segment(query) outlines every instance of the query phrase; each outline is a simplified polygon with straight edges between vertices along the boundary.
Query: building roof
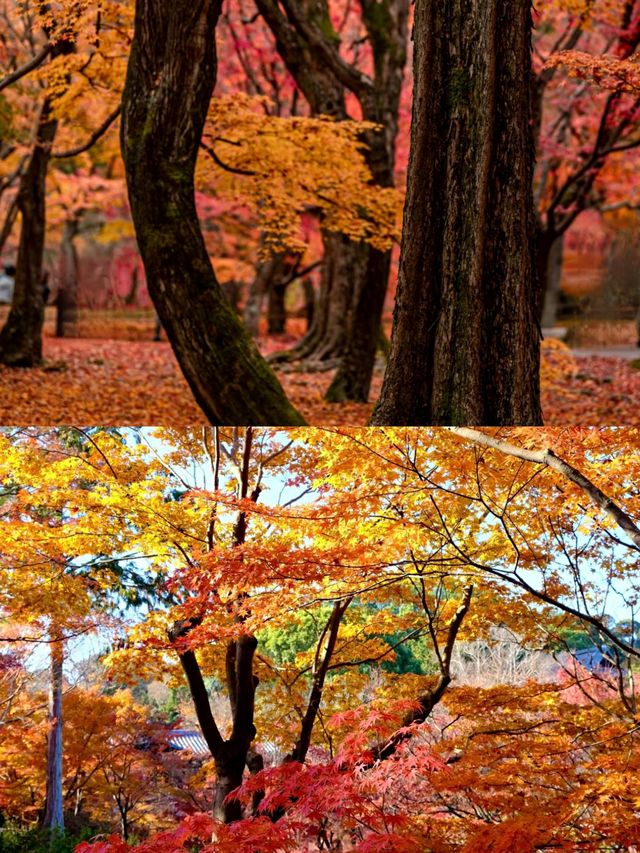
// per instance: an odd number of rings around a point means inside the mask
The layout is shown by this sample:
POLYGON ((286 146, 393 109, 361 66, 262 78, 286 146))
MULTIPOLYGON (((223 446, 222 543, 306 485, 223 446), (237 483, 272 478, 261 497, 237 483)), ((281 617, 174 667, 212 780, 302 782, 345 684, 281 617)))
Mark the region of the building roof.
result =
POLYGON ((168 737, 168 743, 173 749, 189 750, 195 755, 205 756, 210 756, 210 751, 204 738, 199 731, 190 730, 174 729, 169 732, 168 737))
MULTIPOLYGON (((211 753, 204 738, 199 730, 172 729, 168 734, 167 741, 170 747, 177 750, 188 750, 197 756, 204 757, 210 757, 211 753)), ((254 745, 254 747, 264 758, 266 766, 272 765, 278 762, 282 756, 281 750, 274 744, 264 741, 254 745)))

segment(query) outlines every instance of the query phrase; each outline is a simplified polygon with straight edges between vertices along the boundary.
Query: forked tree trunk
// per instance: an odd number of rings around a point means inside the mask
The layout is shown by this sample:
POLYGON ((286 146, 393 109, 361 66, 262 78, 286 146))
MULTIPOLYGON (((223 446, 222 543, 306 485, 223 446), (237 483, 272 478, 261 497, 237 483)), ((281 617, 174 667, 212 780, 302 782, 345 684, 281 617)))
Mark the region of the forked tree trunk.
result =
POLYGON ((411 149, 399 276, 391 352, 380 401, 372 423, 405 425, 454 424, 540 424, 541 418, 539 391, 539 329, 536 316, 535 227, 532 194, 533 151, 529 91, 531 71, 531 2, 524 0, 418 0, 414 26, 415 58, 411 149))
POLYGON ((215 30, 222 0, 176 0, 168 4, 158 0, 137 0, 134 33, 122 102, 122 146, 132 215, 150 293, 159 316, 195 397, 212 424, 300 424, 304 421, 288 401, 278 381, 224 297, 213 270, 199 226, 194 199, 194 171, 201 137, 216 76, 215 30))
POLYGON ((53 640, 51 644, 51 655, 48 717, 49 729, 47 743, 46 785, 46 800, 43 827, 51 830, 64 828, 62 777, 63 751, 62 730, 62 710, 63 666, 64 652, 62 640, 53 640))
POLYGON ((42 284, 42 267, 45 233, 45 200, 46 178, 51 149, 58 123, 51 115, 51 101, 47 98, 43 103, 36 134, 36 140, 27 171, 20 180, 17 205, 21 216, 21 225, 13 302, 6 322, 0 333, 0 363, 15 367, 32 367, 42 362, 42 330, 44 322, 44 304, 42 284))

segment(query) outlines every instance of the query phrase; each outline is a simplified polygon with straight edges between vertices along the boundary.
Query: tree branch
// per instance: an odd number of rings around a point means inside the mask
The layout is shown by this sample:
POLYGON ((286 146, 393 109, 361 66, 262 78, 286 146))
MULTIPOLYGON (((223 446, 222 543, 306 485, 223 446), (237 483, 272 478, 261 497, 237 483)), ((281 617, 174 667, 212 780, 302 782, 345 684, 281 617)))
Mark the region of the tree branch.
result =
POLYGON ((558 456, 550 449, 539 451, 522 448, 477 430, 464 427, 446 427, 450 432, 475 443, 494 449, 511 456, 551 468, 575 484, 627 534, 631 540, 628 546, 640 552, 640 529, 626 512, 590 480, 576 468, 558 456))
POLYGON ((39 67, 49 55, 53 48, 53 44, 48 42, 34 57, 12 72, 0 80, 0 91, 25 76, 31 71, 39 67))
POLYGON ((91 135, 85 143, 63 152, 54 152, 51 156, 58 159, 74 157, 90 149, 106 132, 116 120, 119 116, 121 111, 121 105, 119 105, 91 135))

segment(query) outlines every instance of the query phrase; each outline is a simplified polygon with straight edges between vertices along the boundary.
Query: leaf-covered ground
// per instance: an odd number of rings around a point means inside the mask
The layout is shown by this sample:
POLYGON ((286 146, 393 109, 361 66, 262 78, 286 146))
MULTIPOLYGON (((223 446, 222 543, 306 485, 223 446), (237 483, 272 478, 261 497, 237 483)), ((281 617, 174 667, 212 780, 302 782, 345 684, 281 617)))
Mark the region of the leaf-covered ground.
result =
MULTIPOLYGON (((178 368, 169 345, 165 343, 76 339, 63 340, 45 338, 45 367, 36 369, 0 369, 0 424, 168 424, 183 425, 205 422, 178 368)), ((547 385, 542 395, 547 424, 615 424, 640 425, 640 372, 627 363, 615 358, 590 357, 577 360, 575 367, 559 381, 547 385)), ((332 374, 285 373, 280 377, 287 393, 311 424, 366 424, 371 405, 326 404, 322 398, 332 374)), ((379 370, 375 378, 372 399, 380 392, 381 376, 379 370)), ((263 349, 273 349, 284 344, 281 338, 276 344, 269 341, 263 349)))

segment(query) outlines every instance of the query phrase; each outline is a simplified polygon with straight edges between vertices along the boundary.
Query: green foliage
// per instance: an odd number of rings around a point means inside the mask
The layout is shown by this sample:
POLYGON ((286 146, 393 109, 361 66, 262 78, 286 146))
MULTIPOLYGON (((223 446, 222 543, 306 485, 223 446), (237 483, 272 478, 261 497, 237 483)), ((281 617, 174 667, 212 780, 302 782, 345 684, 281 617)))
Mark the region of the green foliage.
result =
POLYGON ((58 830, 51 831, 39 828, 31 828, 27 829, 14 825, 10 825, 0 828, 0 853, 73 853, 76 845, 93 837, 99 831, 94 827, 86 827, 78 832, 70 832, 58 830))
POLYGON ((330 615, 331 607, 327 605, 312 611, 304 611, 300 613, 296 621, 286 628, 267 629, 260 633, 259 638, 260 649, 271 657, 276 665, 281 665, 295 662, 296 655, 309 649, 316 643, 330 615))
MULTIPOLYGON (((425 638, 419 638, 398 645, 395 649, 395 660, 382 662, 383 670, 401 675, 406 674, 428 675, 437 672, 434 657, 425 638)), ((392 646, 401 641, 402 633, 390 635, 385 635, 384 639, 392 646)))

